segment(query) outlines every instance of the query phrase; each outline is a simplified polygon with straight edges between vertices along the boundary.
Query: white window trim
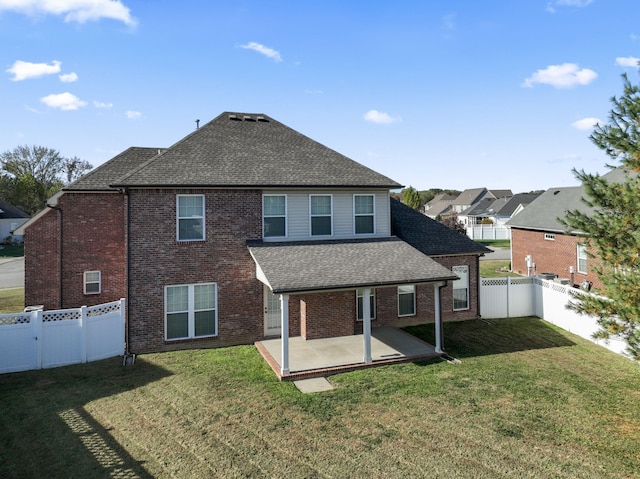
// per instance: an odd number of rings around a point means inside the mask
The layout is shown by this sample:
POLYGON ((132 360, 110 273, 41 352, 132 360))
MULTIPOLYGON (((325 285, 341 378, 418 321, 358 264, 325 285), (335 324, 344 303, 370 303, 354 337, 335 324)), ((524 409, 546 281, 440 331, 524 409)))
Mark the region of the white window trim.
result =
POLYGON ((101 293, 101 271, 85 271, 83 275, 83 291, 85 295, 92 295, 101 293), (87 291, 87 284, 98 284, 98 291, 87 291), (97 272, 98 277, 98 281, 87 281, 87 275, 92 274, 96 274, 97 272))
POLYGON ((192 242, 205 241, 206 237, 206 213, 205 194, 176 194, 176 238, 178 242, 192 242), (179 208, 179 200, 183 197, 201 197, 202 201, 203 217, 189 217, 181 218, 179 208), (202 219, 202 228, 203 230, 201 239, 180 239, 180 219, 202 219))
POLYGON ((586 245, 582 244, 577 244, 576 254, 577 272, 583 274, 588 274, 588 256, 586 250, 586 245), (582 259, 583 259, 586 266, 585 270, 581 270, 580 268, 581 250, 583 251, 583 255, 582 259))
MULTIPOLYGON (((376 300, 375 289, 371 289, 370 296, 373 300, 373 308, 370 308, 371 320, 376 320, 376 300)), ((356 321, 361 322, 363 321, 363 318, 359 318, 358 309, 358 302, 359 298, 363 298, 364 289, 356 289, 356 321)), ((364 301, 363 304, 364 307, 364 301)))
MULTIPOLYGON (((405 286, 412 286, 413 288, 413 294, 412 292, 413 300, 413 309, 412 313, 406 314, 401 314, 400 311, 400 287, 397 288, 397 301, 398 317, 403 317, 414 316, 417 314, 416 311, 416 286, 414 285, 402 285, 405 286)), ((406 295, 410 293, 408 293, 403 293, 403 295, 406 295)))
POLYGON ((362 194, 353 194, 353 234, 359 236, 374 235, 376 231, 376 218, 375 214, 376 198, 375 194, 364 193, 362 194), (373 201, 372 203, 373 209, 372 213, 362 214, 356 213, 356 206, 355 208, 356 197, 360 197, 362 196, 372 197, 373 201), (357 233, 356 228, 356 218, 359 216, 371 216, 373 221, 373 231, 370 233, 357 233))
POLYGON ((213 337, 217 337, 219 333, 218 312, 218 288, 217 283, 195 283, 193 284, 178 284, 165 286, 164 291, 164 337, 166 342, 178 341, 190 339, 200 339, 213 337), (188 336, 177 338, 168 338, 167 333, 168 329, 167 324, 168 315, 167 306, 167 290, 172 287, 178 287, 181 286, 188 286, 188 336), (213 285, 214 287, 215 329, 216 333, 212 335, 195 336, 195 286, 205 286, 207 285, 213 285))
POLYGON ((309 237, 330 237, 334 236, 334 203, 333 194, 309 194, 309 237), (317 215, 312 214, 311 209, 311 198, 314 197, 321 197, 319 196, 326 197, 326 196, 330 197, 331 203, 331 211, 329 215, 324 214, 322 215, 317 215), (327 235, 314 235, 313 230, 312 219, 315 217, 326 217, 329 216, 331 220, 331 234, 327 235))
POLYGON ((454 270, 456 268, 466 268, 466 280, 467 278, 466 287, 466 307, 462 308, 455 308, 455 293, 456 289, 464 289, 462 288, 455 288, 455 284, 457 280, 452 281, 452 293, 454 301, 453 300, 454 305, 453 310, 456 311, 464 311, 470 309, 470 286, 469 269, 469 265, 458 265, 452 267, 452 272, 456 274, 454 270))
MULTIPOLYGON (((262 237, 267 239, 278 238, 288 238, 288 194, 273 194, 263 194, 262 207, 263 211, 262 212, 262 237), (264 228, 265 224, 264 199, 266 197, 274 197, 284 196, 285 200, 285 212, 284 216, 285 222, 285 236, 265 236, 264 228)), ((272 217, 281 217, 279 216, 269 216, 272 217)))

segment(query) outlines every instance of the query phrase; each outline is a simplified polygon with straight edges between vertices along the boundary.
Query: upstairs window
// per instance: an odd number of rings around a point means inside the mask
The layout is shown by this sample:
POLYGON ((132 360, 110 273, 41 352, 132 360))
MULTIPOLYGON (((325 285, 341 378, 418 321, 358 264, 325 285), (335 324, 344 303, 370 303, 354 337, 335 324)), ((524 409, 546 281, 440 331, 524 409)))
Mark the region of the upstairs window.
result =
POLYGON ((97 294, 101 293, 101 271, 85 271, 84 274, 84 294, 88 295, 91 294, 97 294))
POLYGON ((205 237, 204 199, 204 195, 177 195, 177 241, 203 241, 205 237))
POLYGON ((374 195, 363 195, 359 194, 354 196, 354 216, 355 234, 374 234, 374 195))
POLYGON ((263 195, 263 237, 286 237, 287 201, 286 195, 263 195))
POLYGON ((332 195, 310 195, 311 236, 332 236, 332 195))

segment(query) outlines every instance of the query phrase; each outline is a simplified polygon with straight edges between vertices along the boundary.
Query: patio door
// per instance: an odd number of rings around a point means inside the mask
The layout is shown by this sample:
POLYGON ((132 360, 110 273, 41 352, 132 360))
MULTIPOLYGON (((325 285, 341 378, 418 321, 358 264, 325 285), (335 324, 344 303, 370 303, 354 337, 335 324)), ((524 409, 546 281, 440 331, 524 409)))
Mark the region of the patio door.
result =
POLYGON ((264 336, 275 336, 281 334, 281 305, 279 296, 272 293, 270 289, 266 286, 264 286, 264 336))

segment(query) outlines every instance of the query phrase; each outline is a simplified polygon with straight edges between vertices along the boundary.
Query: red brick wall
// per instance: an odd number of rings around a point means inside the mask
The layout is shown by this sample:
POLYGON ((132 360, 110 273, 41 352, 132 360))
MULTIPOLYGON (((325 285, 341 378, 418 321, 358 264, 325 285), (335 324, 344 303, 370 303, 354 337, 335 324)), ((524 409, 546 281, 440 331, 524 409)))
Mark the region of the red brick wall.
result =
POLYGON ((261 238, 261 190, 171 190, 131 190, 130 267, 130 291, 129 302, 130 340, 131 350, 136 353, 198 347, 212 347, 252 342, 263 337, 263 286, 256 278, 255 264, 247 249, 246 240, 261 238), (190 284, 214 281, 218 286, 218 334, 216 338, 173 341, 164 341, 164 288, 168 285, 190 284), (176 194, 205 194, 205 241, 176 242, 176 194))
POLYGON ((73 308, 85 305, 93 305, 118 300, 126 296, 125 222, 124 218, 125 196, 113 193, 66 193, 59 198, 58 207, 63 211, 51 210, 25 231, 25 301, 26 305, 43 304, 46 309, 73 308), (84 295, 84 271, 101 271, 101 294, 84 295), (59 251, 60 246, 63 254, 62 282, 60 282, 59 251))
POLYGON ((512 238, 511 242, 512 252, 512 270, 518 274, 527 275, 527 269, 525 258, 528 254, 532 256, 532 260, 536 265, 535 271, 531 271, 531 275, 545 273, 553 273, 562 278, 572 279, 569 270, 570 265, 574 267, 573 284, 580 284, 584 281, 591 281, 594 288, 598 288, 602 285, 593 270, 595 259, 587 258, 587 274, 579 273, 577 269, 577 244, 582 242, 582 238, 576 236, 554 233, 554 241, 544 239, 545 231, 535 231, 512 228, 512 238))
POLYGON ((61 307, 58 290, 60 276, 59 271, 59 243, 58 239, 59 231, 59 213, 55 210, 50 210, 36 222, 27 228, 24 235, 25 263, 25 306, 44 305, 44 309, 56 309, 61 307))
POLYGON ((308 294, 300 297, 301 309, 304 313, 301 317, 301 334, 306 339, 316 339, 339 336, 345 336, 354 334, 354 326, 356 310, 355 291, 341 291, 317 294, 308 294))

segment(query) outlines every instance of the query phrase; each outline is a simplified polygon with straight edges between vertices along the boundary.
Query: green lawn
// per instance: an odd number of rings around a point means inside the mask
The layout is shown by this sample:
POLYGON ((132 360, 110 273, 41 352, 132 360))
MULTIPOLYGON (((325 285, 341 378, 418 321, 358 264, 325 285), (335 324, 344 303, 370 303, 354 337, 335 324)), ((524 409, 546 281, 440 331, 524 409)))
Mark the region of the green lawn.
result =
MULTIPOLYGON (((374 368, 329 377, 335 390, 303 396, 291 383, 279 382, 253 346, 142 355, 132 367, 122 367, 118 358, 83 365, 21 373, 0 375, 0 477, 150 477, 201 478, 206 477, 465 478, 633 478, 640 470, 640 370, 637 364, 535 318, 497 320, 491 324, 480 321, 446 323, 444 337, 448 352, 462 361, 458 366, 438 360, 374 368)), ((433 326, 410 328, 411 332, 431 342, 433 326)))
POLYGON ((23 311, 24 307, 24 288, 16 288, 14 289, 8 289, 0 291, 0 314, 9 313, 13 313, 23 311))
POLYGON ((24 256, 24 246, 20 245, 0 245, 0 257, 20 257, 24 256))
POLYGON ((480 276, 485 278, 496 277, 517 276, 516 274, 509 271, 510 267, 510 261, 506 260, 482 260, 479 262, 480 272, 480 276))

